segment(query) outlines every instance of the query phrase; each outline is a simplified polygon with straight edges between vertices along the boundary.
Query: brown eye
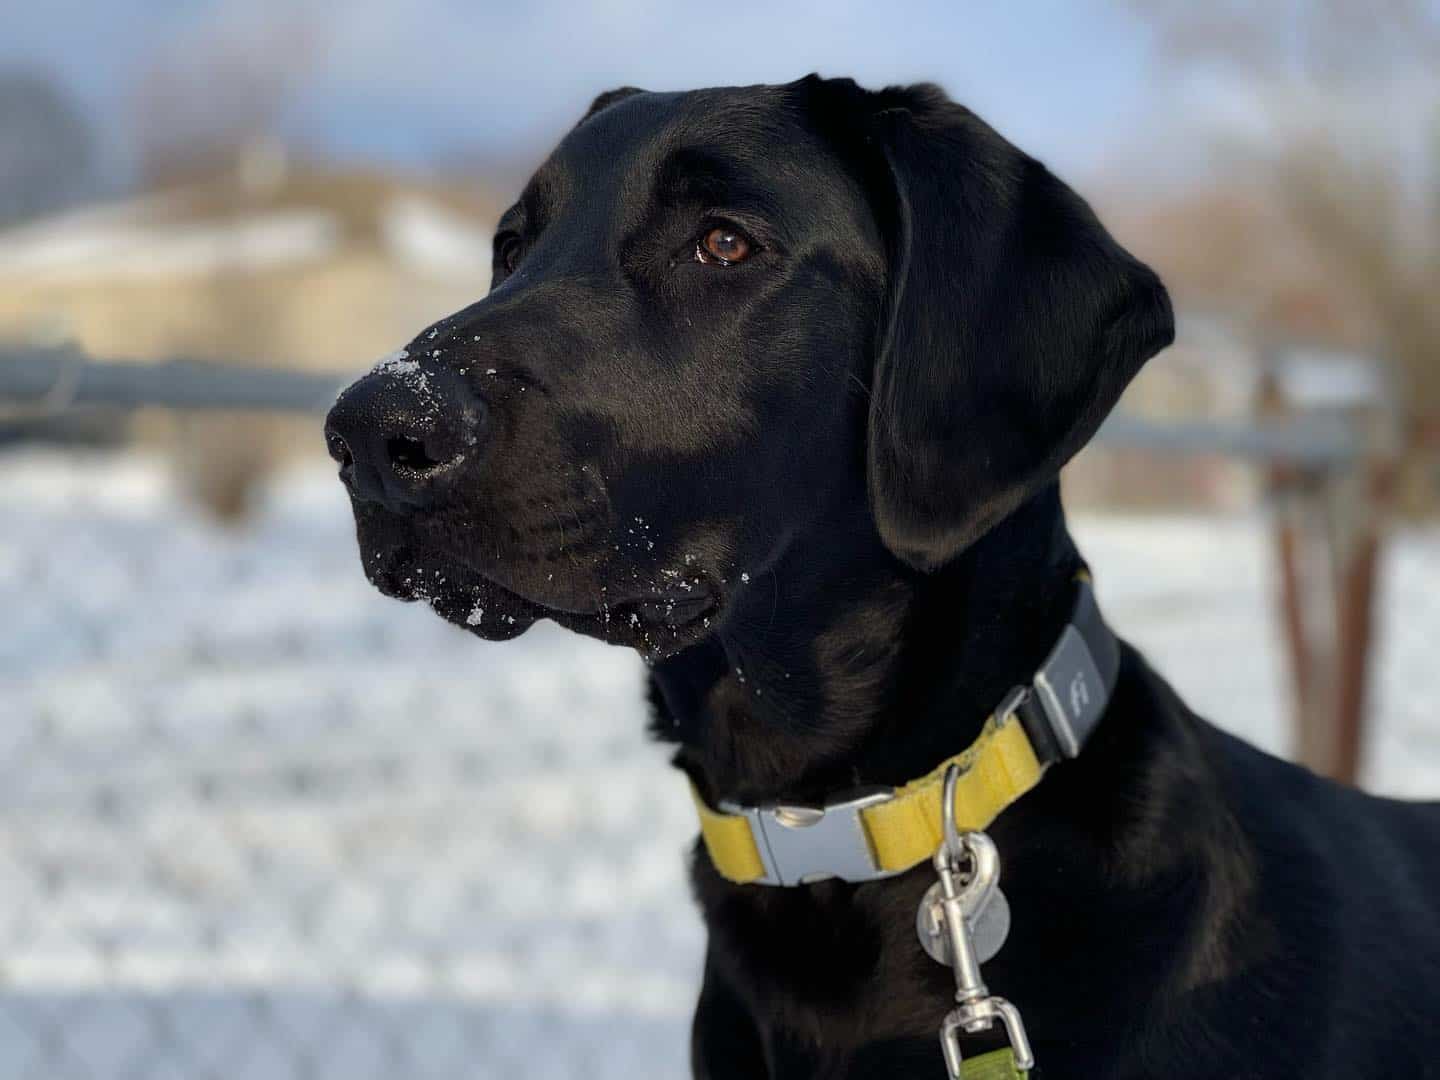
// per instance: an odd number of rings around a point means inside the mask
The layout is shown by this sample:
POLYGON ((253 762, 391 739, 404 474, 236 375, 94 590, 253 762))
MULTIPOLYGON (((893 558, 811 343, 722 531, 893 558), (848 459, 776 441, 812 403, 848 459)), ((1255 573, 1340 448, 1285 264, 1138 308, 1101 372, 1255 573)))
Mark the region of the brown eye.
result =
POLYGON ((717 263, 721 265, 730 265, 744 261, 751 253, 751 244, 745 236, 733 228, 725 227, 716 227, 708 231, 701 240, 697 254, 703 262, 717 263))
POLYGON ((514 271, 518 263, 520 251, 520 243, 517 237, 509 237, 502 245, 500 251, 500 263, 507 274, 514 271))

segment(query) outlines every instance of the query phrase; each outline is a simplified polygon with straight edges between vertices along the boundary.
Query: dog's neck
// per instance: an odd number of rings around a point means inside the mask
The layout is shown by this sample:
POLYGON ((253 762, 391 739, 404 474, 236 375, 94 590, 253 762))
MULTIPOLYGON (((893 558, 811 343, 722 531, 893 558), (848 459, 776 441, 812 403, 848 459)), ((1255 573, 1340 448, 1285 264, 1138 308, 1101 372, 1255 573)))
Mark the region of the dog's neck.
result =
MULTIPOLYGON (((660 733, 680 742, 677 760, 709 800, 816 802, 858 784, 900 784, 923 775, 970 743, 1006 691, 1031 679, 1070 617, 1081 561, 1067 531, 1057 489, 1041 493, 937 575, 918 575, 836 533, 822 578, 809 575, 804 557, 778 564, 773 582, 758 579, 755 604, 732 612, 717 642, 657 664, 652 682, 660 733)), ((1253 963, 1258 923, 1243 946, 1237 928, 1253 891, 1250 855, 1210 768, 1206 731, 1130 649, 1122 649, 1121 670, 1108 710, 1079 759, 1055 765, 1040 784, 992 824, 1018 931, 986 972, 1024 1006, 1032 1031, 1057 1032, 1106 1023, 1125 1006, 1133 979, 1145 979, 1157 1001, 1171 1000, 1253 963), (1184 957, 1156 945, 1157 936, 1184 939, 1184 957), (1084 1000, 1054 987, 1084 987, 1084 1000)), ((952 976, 919 952, 910 920, 933 874, 924 866, 896 878, 857 887, 828 883, 797 890, 731 885, 701 858, 692 877, 712 935, 712 948, 750 1001, 767 1001, 764 1027, 803 1033, 838 1054, 871 1042, 908 1038, 933 1050, 934 1031, 951 1002, 952 976), (845 925, 846 946, 837 946, 836 923, 845 925)))
POLYGON ((717 638, 656 665, 653 678, 658 735, 681 743, 679 761, 710 796, 752 801, 770 798, 814 799, 862 783, 898 784, 923 774, 973 740, 989 713, 1011 687, 1029 680, 1065 625, 1074 600, 1074 576, 1081 563, 1066 527, 1056 485, 1033 498, 943 570, 919 575, 885 552, 863 512, 840 506, 824 526, 824 557, 798 543, 743 585, 717 638))

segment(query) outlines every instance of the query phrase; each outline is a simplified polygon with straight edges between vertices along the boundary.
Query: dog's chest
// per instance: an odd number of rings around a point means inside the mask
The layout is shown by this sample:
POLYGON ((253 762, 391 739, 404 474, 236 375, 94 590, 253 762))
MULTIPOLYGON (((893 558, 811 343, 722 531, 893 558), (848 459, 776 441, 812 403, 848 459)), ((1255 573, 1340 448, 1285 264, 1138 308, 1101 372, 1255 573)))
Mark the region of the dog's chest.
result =
POLYGON ((697 889, 711 938, 711 950, 735 992, 746 1002, 758 1028, 815 1039, 829 1047, 857 1047, 882 1040, 913 1037, 933 1038, 954 993, 949 970, 933 962, 922 951, 915 929, 915 913, 930 879, 923 871, 857 888, 837 882, 793 890, 734 886, 709 874, 697 875, 697 889))

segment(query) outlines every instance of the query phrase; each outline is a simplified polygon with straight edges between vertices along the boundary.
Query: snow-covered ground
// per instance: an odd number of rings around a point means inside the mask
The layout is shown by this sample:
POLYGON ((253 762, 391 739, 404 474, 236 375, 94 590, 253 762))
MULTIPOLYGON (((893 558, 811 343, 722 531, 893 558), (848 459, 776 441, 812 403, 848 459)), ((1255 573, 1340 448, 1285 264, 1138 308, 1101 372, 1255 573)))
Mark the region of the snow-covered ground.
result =
MULTIPOLYGON (((251 526, 237 534, 213 528, 184 507, 161 466, 145 457, 23 452, 0 459, 0 1078, 381 1077, 672 1077, 681 1075, 703 939, 680 873, 694 821, 684 786, 642 736, 641 666, 632 656, 543 626, 504 646, 483 645, 419 608, 384 600, 363 582, 339 485, 320 467, 285 476, 251 526)), ((1259 519, 1087 518, 1076 524, 1111 619, 1202 712, 1272 750, 1285 750, 1282 678, 1269 607, 1269 551, 1259 519)), ((1370 786, 1417 796, 1440 791, 1440 669, 1427 650, 1440 626, 1440 533, 1404 535, 1387 570, 1370 786)))

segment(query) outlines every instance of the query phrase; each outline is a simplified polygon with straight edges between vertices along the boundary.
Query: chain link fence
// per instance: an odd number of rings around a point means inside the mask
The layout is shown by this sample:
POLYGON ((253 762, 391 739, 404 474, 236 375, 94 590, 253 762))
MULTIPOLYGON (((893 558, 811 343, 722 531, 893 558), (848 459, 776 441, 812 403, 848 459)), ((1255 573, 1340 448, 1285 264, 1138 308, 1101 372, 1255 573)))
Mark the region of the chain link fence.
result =
MULTIPOLYGON (((16 449, 0 456, 0 1078, 148 1078, 673 1077, 686 1074, 688 1022, 699 980, 704 935, 686 892, 682 859, 695 829, 685 787, 643 735, 642 667, 634 657, 543 625, 508 645, 483 645, 419 607, 384 600, 363 581, 343 492, 323 464, 294 469, 271 482, 255 516, 239 529, 219 529, 188 506, 164 462, 138 451, 16 449)), ((1287 750, 1288 726, 1265 523, 1259 515, 1221 518, 1087 517, 1076 524, 1110 617, 1202 713, 1275 751, 1287 750)), ((1398 537, 1384 582, 1369 783, 1406 796, 1440 793, 1440 672, 1427 653, 1440 619, 1440 533, 1414 532, 1398 537)))
POLYGON ((642 733, 641 672, 626 654, 543 628, 508 647, 487 648, 421 609, 384 601, 363 580, 340 487, 321 469, 277 483, 254 521, 240 532, 220 531, 187 509, 160 462, 130 455, 22 451, 0 456, 0 881, 0 1077, 77 1077, 668 1077, 682 1074, 703 939, 682 883, 682 853, 692 830, 684 789, 642 733))

